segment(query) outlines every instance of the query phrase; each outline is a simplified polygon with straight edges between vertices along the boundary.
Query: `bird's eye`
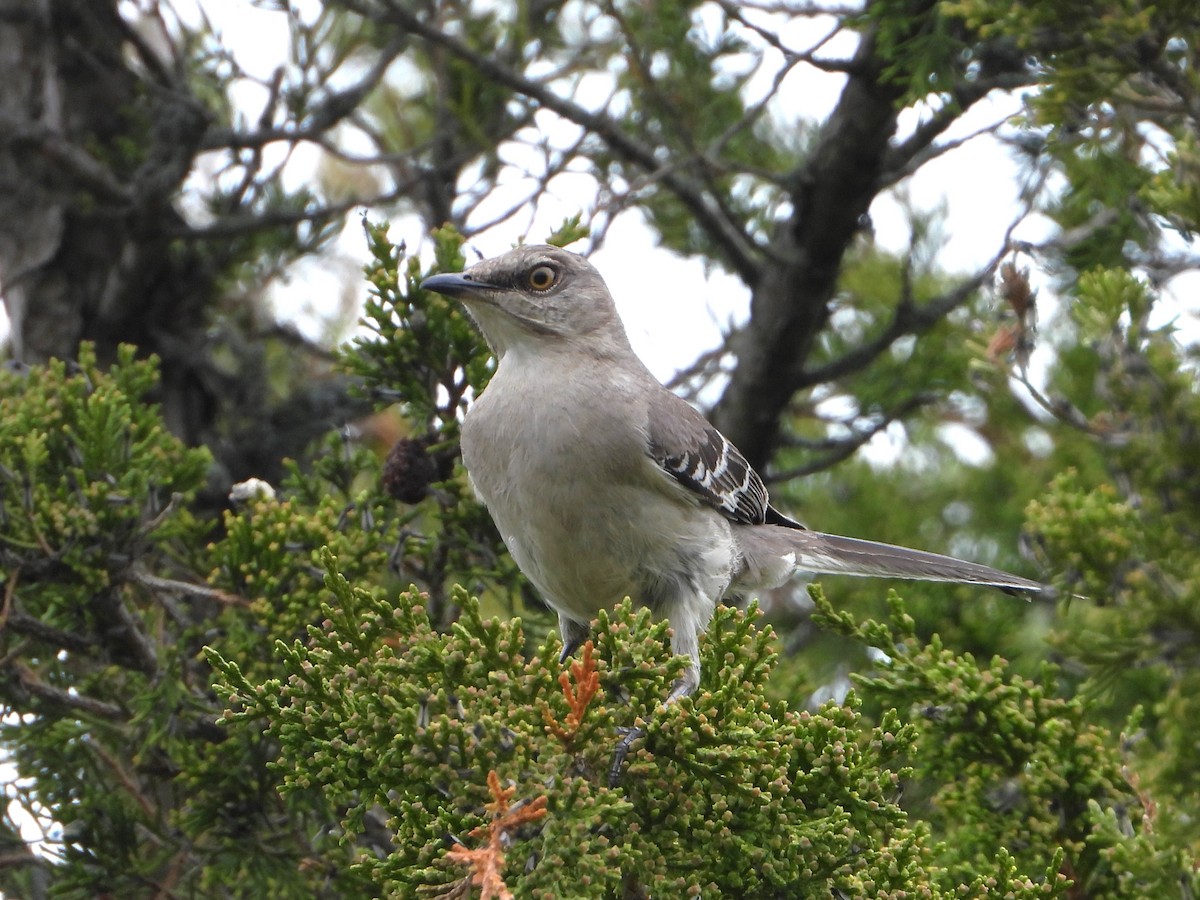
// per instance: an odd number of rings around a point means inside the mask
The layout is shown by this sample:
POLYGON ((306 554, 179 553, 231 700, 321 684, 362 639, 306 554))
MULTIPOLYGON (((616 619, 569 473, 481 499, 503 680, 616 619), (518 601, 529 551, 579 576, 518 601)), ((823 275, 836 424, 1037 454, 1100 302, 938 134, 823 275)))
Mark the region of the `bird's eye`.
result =
POLYGON ((531 269, 527 276, 527 281, 528 285, 532 290, 539 291, 545 291, 550 289, 557 281, 557 273, 555 269, 549 265, 542 264, 531 269))

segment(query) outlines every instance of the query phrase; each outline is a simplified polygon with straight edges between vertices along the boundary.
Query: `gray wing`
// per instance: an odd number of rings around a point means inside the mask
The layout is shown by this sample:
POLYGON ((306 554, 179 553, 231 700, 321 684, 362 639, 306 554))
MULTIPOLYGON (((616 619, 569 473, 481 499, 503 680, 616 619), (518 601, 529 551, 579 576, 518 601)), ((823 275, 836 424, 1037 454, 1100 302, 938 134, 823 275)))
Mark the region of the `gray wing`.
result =
POLYGON ((657 464, 680 483, 694 492, 702 502, 715 508, 734 521, 746 524, 762 524, 784 518, 770 507, 767 490, 761 478, 735 446, 684 400, 664 389, 655 393, 649 407, 649 441, 647 452, 657 464))

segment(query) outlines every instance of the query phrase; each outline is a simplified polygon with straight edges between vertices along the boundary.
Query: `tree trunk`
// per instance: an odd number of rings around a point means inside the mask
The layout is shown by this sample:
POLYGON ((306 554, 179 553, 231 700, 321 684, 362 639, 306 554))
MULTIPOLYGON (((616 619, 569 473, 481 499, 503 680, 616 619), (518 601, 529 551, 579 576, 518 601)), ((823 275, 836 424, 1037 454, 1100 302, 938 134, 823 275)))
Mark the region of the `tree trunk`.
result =
POLYGON ((190 91, 183 61, 163 58, 119 13, 117 0, 0 0, 0 213, 0 290, 10 319, 12 356, 28 365, 75 356, 81 340, 94 342, 101 362, 113 361, 118 344, 130 343, 161 358, 161 403, 168 427, 189 444, 210 446, 220 466, 213 479, 216 503, 230 482, 253 476, 274 480, 282 476, 281 459, 300 457, 315 438, 364 407, 348 400, 345 381, 295 355, 295 367, 306 372, 281 398, 272 396, 263 337, 242 333, 253 320, 253 297, 237 299, 238 307, 220 311, 222 283, 262 233, 283 228, 292 241, 291 223, 280 225, 267 217, 240 237, 204 238, 190 232, 174 205, 214 118, 190 91))
POLYGON ((771 257, 752 293, 751 318, 732 346, 738 361, 713 415, 715 424, 740 448, 752 465, 762 470, 773 454, 786 408, 796 391, 805 387, 805 371, 814 343, 827 321, 843 258, 878 191, 878 178, 896 125, 897 107, 904 86, 883 81, 872 35, 867 34, 856 53, 854 69, 813 153, 792 177, 793 212, 773 240, 771 257))

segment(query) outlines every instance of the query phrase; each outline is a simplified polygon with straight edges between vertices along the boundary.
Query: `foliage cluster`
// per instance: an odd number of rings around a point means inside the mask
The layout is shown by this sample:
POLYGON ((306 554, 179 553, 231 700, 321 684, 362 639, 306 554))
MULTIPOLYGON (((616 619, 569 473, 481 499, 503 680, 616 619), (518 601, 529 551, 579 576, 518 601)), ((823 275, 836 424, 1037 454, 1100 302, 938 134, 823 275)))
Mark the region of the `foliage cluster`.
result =
POLYGON ((353 844, 364 833, 368 811, 386 818, 396 843, 386 857, 361 850, 354 865, 379 895, 462 896, 488 866, 504 888, 528 897, 616 897, 707 894, 748 897, 905 896, 915 883, 928 885, 931 896, 1064 896, 1056 854, 1037 858, 1054 839, 1028 848, 1027 877, 1007 854, 972 860, 974 869, 952 874, 935 864, 924 827, 910 824, 896 801, 915 730, 890 713, 876 727, 863 727, 853 699, 809 714, 762 695, 774 659, 770 631, 755 628, 753 616, 722 607, 706 645, 704 683, 695 697, 665 709, 654 709, 683 665, 667 652, 666 629, 628 604, 602 614, 581 662, 560 677, 553 637, 529 654, 519 620, 482 619, 476 602, 460 591, 461 619, 445 634, 432 629, 420 594, 375 598, 336 575, 332 556, 324 623, 282 650, 284 675, 255 685, 231 662, 214 655, 238 722, 266 720, 280 743, 284 792, 320 788, 344 814, 342 839, 353 844), (507 865, 480 847, 468 855, 457 835, 486 833, 498 786, 543 814, 513 827, 503 844, 507 865), (617 726, 647 725, 645 742, 616 789, 605 785, 617 726))

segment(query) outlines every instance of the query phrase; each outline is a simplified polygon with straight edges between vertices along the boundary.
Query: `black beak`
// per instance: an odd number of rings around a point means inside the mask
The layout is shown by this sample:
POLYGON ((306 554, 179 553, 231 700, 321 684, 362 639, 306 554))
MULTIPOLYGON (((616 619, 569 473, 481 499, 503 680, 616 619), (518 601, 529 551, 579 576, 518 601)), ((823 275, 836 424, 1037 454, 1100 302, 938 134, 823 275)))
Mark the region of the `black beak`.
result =
POLYGON ((458 298, 475 294, 484 286, 461 273, 443 273, 434 275, 422 281, 420 287, 424 290, 428 290, 454 298, 458 298))

